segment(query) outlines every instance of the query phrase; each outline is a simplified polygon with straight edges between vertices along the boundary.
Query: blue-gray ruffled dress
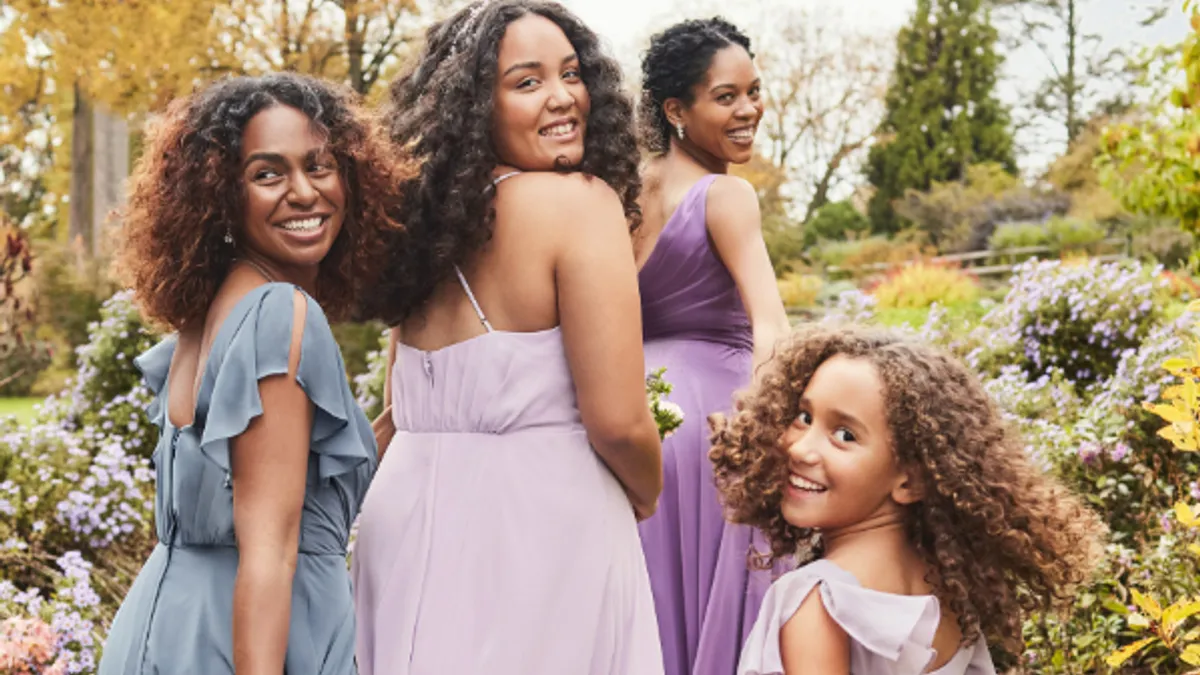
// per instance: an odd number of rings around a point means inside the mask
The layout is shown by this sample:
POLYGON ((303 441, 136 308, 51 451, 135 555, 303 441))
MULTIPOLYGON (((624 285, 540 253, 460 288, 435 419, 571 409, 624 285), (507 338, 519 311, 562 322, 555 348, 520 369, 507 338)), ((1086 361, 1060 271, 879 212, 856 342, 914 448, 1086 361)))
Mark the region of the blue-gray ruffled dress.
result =
MULTIPOLYGON (((135 361, 156 396, 148 412, 162 432, 153 456, 157 479, 156 529, 159 542, 131 588, 115 618, 100 662, 99 675, 214 675, 233 672, 232 601, 238 562, 232 507, 230 444, 262 411, 257 381, 272 375, 287 374, 292 331, 294 286, 275 282, 254 289, 239 301, 217 332, 203 375, 192 425, 177 429, 169 422, 166 383, 177 339, 171 335, 135 361)), ((297 380, 314 406, 307 486, 300 525, 299 554, 294 578, 285 671, 292 675, 344 675, 354 673, 355 617, 346 560, 347 537, 377 464, 372 428, 348 386, 340 351, 322 310, 312 298, 305 296, 307 308, 297 380)))

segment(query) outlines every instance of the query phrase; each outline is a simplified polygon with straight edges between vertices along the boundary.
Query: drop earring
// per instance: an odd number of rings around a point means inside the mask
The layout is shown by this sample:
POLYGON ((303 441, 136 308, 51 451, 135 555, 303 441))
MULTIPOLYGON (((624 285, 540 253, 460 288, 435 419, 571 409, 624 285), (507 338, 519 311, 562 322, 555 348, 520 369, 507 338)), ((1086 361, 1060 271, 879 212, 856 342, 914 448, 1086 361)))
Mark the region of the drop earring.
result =
POLYGON ((234 244, 234 239, 230 229, 227 225, 227 228, 223 238, 224 243, 231 246, 234 244))
POLYGON ((685 138, 685 128, 683 124, 679 122, 676 126, 677 135, 679 139, 682 140, 685 138))

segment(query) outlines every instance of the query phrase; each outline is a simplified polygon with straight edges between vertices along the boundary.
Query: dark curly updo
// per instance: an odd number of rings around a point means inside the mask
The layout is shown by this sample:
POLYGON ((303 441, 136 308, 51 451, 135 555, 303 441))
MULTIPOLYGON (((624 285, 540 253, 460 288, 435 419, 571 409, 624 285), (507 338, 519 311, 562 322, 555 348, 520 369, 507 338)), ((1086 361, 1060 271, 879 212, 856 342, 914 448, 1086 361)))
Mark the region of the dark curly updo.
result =
POLYGON ((347 198, 343 227, 318 269, 315 297, 332 320, 344 317, 363 289, 372 286, 384 233, 400 229, 389 214, 398 181, 409 174, 408 165, 401 161, 373 118, 360 107, 355 94, 343 86, 290 72, 256 77, 234 77, 217 82, 190 96, 175 101, 148 128, 145 151, 133 171, 128 208, 123 213, 117 262, 124 282, 131 287, 144 314, 151 320, 179 330, 202 322, 234 259, 236 249, 223 240, 228 230, 237 238, 244 219, 245 189, 241 174, 243 132, 252 118, 262 111, 282 104, 306 114, 333 154, 347 198))
POLYGON ((476 2, 429 29, 424 49, 412 71, 393 82, 385 113, 393 142, 408 151, 421 164, 419 175, 401 185, 404 201, 398 217, 408 230, 390 246, 390 266, 399 273, 388 275, 366 312, 394 326, 405 320, 429 298, 434 290, 490 238, 495 213, 492 207, 492 174, 499 161, 491 136, 500 43, 510 23, 533 13, 557 24, 575 49, 591 104, 587 121, 583 158, 579 166, 557 168, 598 176, 618 193, 631 228, 640 224, 638 154, 633 121, 633 104, 624 92, 619 64, 603 52, 597 35, 560 4, 539 0, 487 0, 476 2))
POLYGON ((717 52, 729 46, 742 46, 753 59, 750 39, 735 26, 722 18, 714 17, 709 19, 689 20, 678 23, 653 36, 642 62, 643 88, 638 118, 642 142, 649 151, 658 154, 665 153, 669 147, 673 128, 662 107, 668 99, 677 98, 690 105, 694 100, 693 87, 703 81, 717 52))

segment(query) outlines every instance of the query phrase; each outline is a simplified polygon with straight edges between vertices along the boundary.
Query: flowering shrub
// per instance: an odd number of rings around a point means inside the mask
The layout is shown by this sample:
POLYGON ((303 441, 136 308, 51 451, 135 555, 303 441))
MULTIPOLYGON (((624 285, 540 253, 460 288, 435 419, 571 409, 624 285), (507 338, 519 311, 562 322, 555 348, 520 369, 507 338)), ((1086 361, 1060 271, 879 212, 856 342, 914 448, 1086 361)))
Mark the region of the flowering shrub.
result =
POLYGON ((50 573, 54 580, 51 594, 46 598, 37 586, 21 592, 11 581, 0 580, 0 617, 5 617, 0 625, 0 672, 51 675, 71 673, 94 673, 99 661, 99 650, 104 638, 103 626, 111 619, 111 613, 92 586, 92 565, 77 552, 68 552, 54 560, 55 568, 50 573))
POLYGON ((1164 288, 1156 270, 1137 263, 1103 263, 1093 260, 1081 264, 1067 264, 1060 261, 1029 261, 1017 267, 1011 280, 1011 289, 1002 303, 985 317, 979 330, 987 335, 979 352, 971 357, 973 365, 993 372, 1001 365, 1017 363, 1033 379, 1058 368, 1073 381, 1086 385, 1101 381, 1113 375, 1120 360, 1127 350, 1137 348, 1162 316, 1153 296, 1164 288))
POLYGON ((936 303, 947 305, 975 302, 979 295, 979 285, 976 279, 960 268, 948 265, 932 263, 914 263, 893 272, 871 292, 881 308, 908 308, 927 307, 936 303))
MULTIPOLYGON (((1125 623, 1136 639, 1113 652, 1106 662, 1113 667, 1119 667, 1132 659, 1150 657, 1179 669, 1184 665, 1200 667, 1200 634, 1193 617, 1200 613, 1200 580, 1197 576, 1194 560, 1200 553, 1197 531, 1200 527, 1200 514, 1184 500, 1200 500, 1196 484, 1192 483, 1186 495, 1167 490, 1166 496, 1178 496, 1170 515, 1163 514, 1161 524, 1164 535, 1159 538, 1156 564, 1135 580, 1136 585, 1154 594, 1145 594, 1131 588, 1130 595, 1138 611, 1125 612, 1125 623), (1176 599, 1165 607, 1153 596, 1159 593, 1176 599)), ((1200 340, 1193 337, 1189 341, 1188 353, 1165 361, 1162 368, 1177 380, 1162 390, 1162 403, 1147 402, 1143 405, 1166 423, 1157 433, 1181 453, 1194 453, 1200 449, 1200 340)), ((1193 303, 1189 310, 1200 311, 1200 303, 1193 303)))
POLYGON ((119 442, 125 450, 150 457, 159 433, 145 414, 152 397, 133 362, 134 358, 153 346, 161 336, 144 322, 133 303, 131 291, 123 291, 116 294, 102 305, 100 321, 89 325, 89 341, 77 349, 78 371, 65 392, 45 406, 48 417, 74 429, 93 428, 87 439, 102 443, 109 439, 119 442))
POLYGON ((121 293, 104 303, 101 320, 89 326, 89 342, 78 349, 79 372, 66 390, 45 402, 34 424, 22 427, 11 419, 0 423, 0 621, 0 673, 94 673, 106 628, 153 544, 154 477, 148 459, 158 435, 145 413, 150 396, 131 360, 151 346, 158 336, 141 321, 128 294, 121 293))
POLYGON ((386 383, 387 354, 389 345, 389 333, 385 330, 380 337, 378 349, 370 352, 366 355, 366 362, 367 366, 364 372, 353 377, 353 382, 358 404, 364 411, 369 419, 374 419, 383 411, 384 390, 386 383))

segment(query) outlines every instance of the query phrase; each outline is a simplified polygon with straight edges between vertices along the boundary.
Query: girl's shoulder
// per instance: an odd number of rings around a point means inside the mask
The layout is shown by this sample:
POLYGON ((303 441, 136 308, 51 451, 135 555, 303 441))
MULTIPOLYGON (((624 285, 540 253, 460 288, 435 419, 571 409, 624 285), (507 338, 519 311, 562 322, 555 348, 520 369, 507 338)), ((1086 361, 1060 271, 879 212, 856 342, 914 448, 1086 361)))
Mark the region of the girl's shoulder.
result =
MULTIPOLYGON (((829 560, 818 560, 782 576, 774 582, 765 597, 757 620, 745 643, 738 671, 740 675, 773 675, 782 673, 783 647, 780 638, 786 624, 796 616, 801 606, 815 590, 825 614, 848 637, 852 672, 873 675, 922 674, 937 657, 932 645, 940 619, 939 604, 932 595, 914 596, 889 593, 864 588, 854 575, 829 560)), ((993 675, 994 669, 965 669, 974 660, 964 656, 964 668, 953 670, 939 669, 939 675, 993 675)), ((955 665, 960 659, 956 656, 946 667, 955 665)))

